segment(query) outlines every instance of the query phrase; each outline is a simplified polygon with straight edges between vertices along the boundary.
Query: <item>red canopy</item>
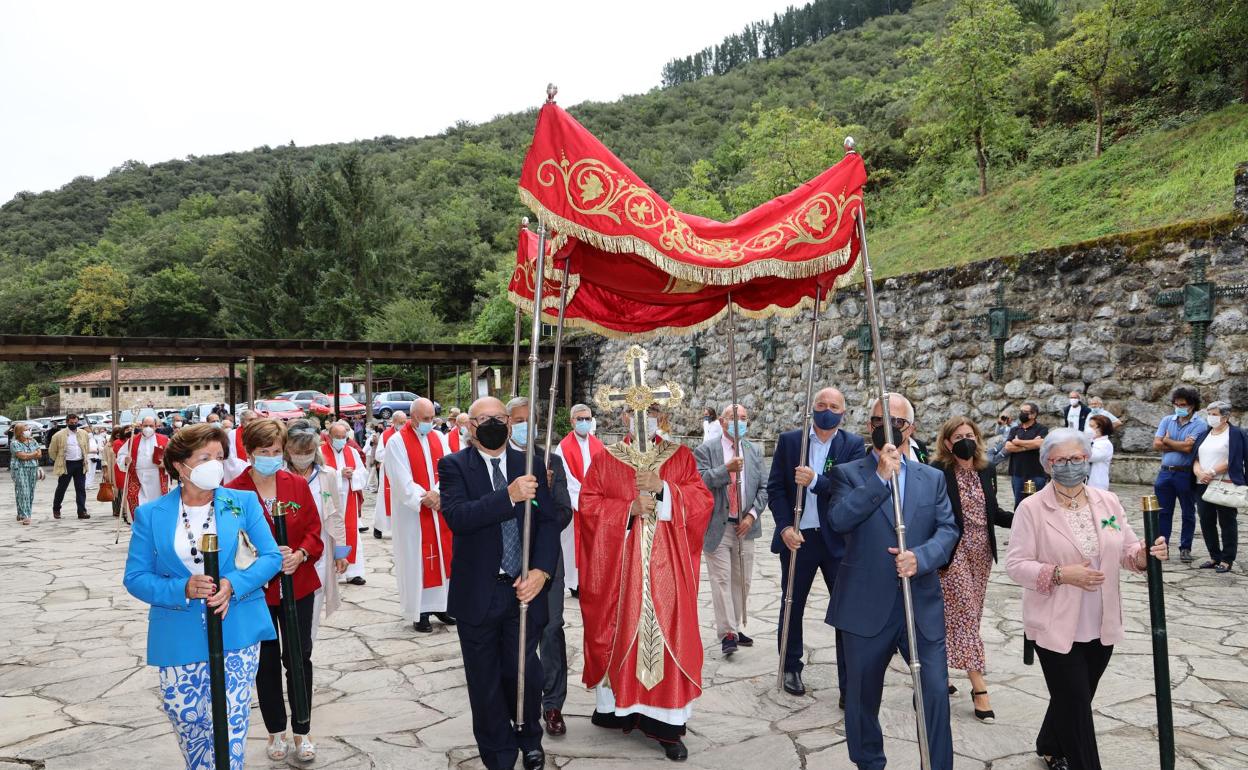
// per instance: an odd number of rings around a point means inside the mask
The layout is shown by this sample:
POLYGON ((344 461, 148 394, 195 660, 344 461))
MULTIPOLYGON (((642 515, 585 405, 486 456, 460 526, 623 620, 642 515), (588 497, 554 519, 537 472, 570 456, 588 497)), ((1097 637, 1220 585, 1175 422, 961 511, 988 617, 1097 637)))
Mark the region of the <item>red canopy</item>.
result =
MULTIPOLYGON (((557 317, 559 282, 565 262, 571 267, 565 323, 615 337, 692 332, 714 323, 725 310, 728 291, 741 314, 752 317, 795 313, 810 305, 817 284, 827 288, 847 283, 857 262, 858 243, 853 216, 861 206, 866 174, 861 158, 853 151, 816 178, 726 224, 674 210, 569 114, 551 102, 541 110, 519 183, 521 198, 550 231, 542 318, 554 322, 557 317)), ((537 234, 522 228, 509 294, 516 305, 532 313, 537 234)))

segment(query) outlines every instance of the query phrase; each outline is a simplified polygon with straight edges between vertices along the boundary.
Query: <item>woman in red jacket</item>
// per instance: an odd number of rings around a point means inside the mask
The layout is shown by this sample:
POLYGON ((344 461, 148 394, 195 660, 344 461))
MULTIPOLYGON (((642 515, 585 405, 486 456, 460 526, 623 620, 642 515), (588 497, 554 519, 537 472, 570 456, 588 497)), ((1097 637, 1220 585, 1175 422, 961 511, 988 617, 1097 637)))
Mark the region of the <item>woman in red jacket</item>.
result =
MULTIPOLYGON (((285 426, 279 420, 265 418, 251 421, 243 430, 243 445, 252 462, 248 470, 228 484, 229 488, 254 491, 258 496, 271 527, 273 511, 280 505, 285 511, 289 546, 282 546, 283 572, 292 576, 298 620, 302 659, 292 664, 302 666, 306 691, 311 694, 313 668, 311 659, 315 593, 321 584, 315 566, 322 553, 321 523, 316 502, 305 479, 283 469, 283 454, 286 437, 285 426)), ((281 761, 287 757, 287 715, 282 683, 283 664, 288 675, 292 667, 280 606, 280 575, 269 582, 265 590, 272 621, 282 640, 262 641, 256 682, 260 708, 269 735, 267 753, 270 760, 281 761)), ((308 763, 315 758, 315 747, 309 736, 310 724, 292 721, 296 759, 308 763)))

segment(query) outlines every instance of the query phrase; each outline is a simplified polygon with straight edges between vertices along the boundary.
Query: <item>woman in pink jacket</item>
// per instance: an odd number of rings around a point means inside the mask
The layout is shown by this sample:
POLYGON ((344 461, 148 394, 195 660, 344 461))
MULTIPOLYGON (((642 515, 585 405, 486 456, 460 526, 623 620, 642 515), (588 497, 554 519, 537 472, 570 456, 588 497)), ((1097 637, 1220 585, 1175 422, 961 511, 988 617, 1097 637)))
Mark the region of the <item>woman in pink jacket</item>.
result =
POLYGON ((1025 500, 1015 512, 1006 565, 1008 575, 1025 589, 1022 603, 1024 631, 1035 643, 1051 701, 1036 742, 1036 751, 1053 770, 1100 770, 1100 765, 1090 703, 1116 644, 1123 639, 1119 570, 1144 571, 1149 553, 1161 560, 1169 558, 1166 543, 1160 536, 1148 551, 1132 531, 1116 494, 1086 486, 1092 446, 1084 433, 1067 428, 1050 431, 1040 450, 1041 463, 1054 482, 1025 500))

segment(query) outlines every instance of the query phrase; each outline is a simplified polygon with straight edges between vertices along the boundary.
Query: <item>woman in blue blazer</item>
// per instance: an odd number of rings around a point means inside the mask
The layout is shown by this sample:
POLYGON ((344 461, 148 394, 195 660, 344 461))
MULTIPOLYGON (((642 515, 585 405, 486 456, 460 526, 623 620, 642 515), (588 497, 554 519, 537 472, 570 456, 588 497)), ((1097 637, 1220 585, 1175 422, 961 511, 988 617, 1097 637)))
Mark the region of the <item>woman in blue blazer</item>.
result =
POLYGON ((255 494, 220 488, 224 473, 223 461, 229 450, 226 433, 210 423, 182 429, 170 439, 162 461, 170 476, 180 481, 178 488, 137 509, 123 581, 130 594, 150 605, 147 653, 149 665, 158 666, 164 708, 173 725, 188 770, 214 770, 211 708, 205 612, 211 610, 222 617, 230 734, 231 770, 243 770, 244 748, 250 717, 250 697, 258 665, 260 642, 276 637, 265 599, 264 586, 281 568, 281 556, 255 494), (204 575, 199 541, 205 533, 216 533, 219 541, 220 586, 204 575), (255 548, 255 559, 243 569, 238 566, 240 532, 244 532, 255 548))

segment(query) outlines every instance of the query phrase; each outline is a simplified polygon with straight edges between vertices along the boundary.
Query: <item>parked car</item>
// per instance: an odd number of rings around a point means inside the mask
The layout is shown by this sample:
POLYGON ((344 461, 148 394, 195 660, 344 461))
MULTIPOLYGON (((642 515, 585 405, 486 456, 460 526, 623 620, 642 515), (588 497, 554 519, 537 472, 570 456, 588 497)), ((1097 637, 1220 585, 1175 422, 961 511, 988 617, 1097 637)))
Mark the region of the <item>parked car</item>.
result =
MULTIPOLYGON (((333 413, 333 397, 318 391, 306 391, 290 391, 276 396, 291 401, 306 411, 309 415, 323 418, 333 413)), ((339 398, 339 410, 342 415, 347 416, 363 415, 367 409, 350 394, 341 394, 339 398)))
POLYGON ((305 417, 305 412, 294 403, 288 400, 279 399, 256 400, 255 411, 262 417, 272 418, 284 421, 299 419, 305 417))
POLYGON ((374 417, 382 419, 389 419, 395 411, 403 411, 410 416, 413 403, 418 397, 415 393, 403 391, 380 392, 373 396, 372 413, 374 417))

